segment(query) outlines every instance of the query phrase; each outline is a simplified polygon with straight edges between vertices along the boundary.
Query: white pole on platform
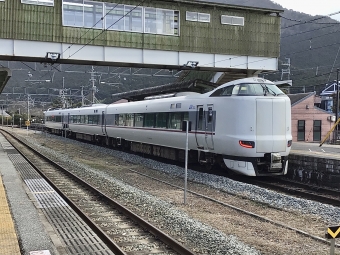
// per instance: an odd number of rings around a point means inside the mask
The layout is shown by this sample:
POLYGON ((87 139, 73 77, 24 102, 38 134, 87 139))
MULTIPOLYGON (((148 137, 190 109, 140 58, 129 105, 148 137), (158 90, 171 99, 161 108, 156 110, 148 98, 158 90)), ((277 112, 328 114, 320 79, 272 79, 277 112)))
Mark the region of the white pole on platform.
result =
POLYGON ((28 135, 28 127, 30 122, 28 121, 30 121, 29 110, 29 96, 27 93, 27 124, 26 122, 27 130, 27 137, 28 135))
POLYGON ((186 140, 185 157, 185 172, 184 189, 184 204, 186 204, 186 200, 187 186, 187 172, 188 156, 188 136, 189 126, 189 122, 187 119, 186 124, 186 140))

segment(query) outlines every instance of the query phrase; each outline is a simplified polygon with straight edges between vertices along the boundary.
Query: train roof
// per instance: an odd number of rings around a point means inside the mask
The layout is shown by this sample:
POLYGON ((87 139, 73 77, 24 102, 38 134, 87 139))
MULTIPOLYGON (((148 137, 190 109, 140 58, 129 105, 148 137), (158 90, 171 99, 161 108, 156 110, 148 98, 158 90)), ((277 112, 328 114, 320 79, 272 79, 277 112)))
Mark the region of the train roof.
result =
POLYGON ((175 83, 158 86, 146 88, 144 89, 134 90, 127 92, 112 94, 112 99, 117 100, 121 99, 125 99, 129 101, 140 101, 145 99, 149 99, 153 96, 157 96, 161 98, 162 95, 169 97, 170 95, 174 96, 178 93, 184 95, 178 92, 194 92, 202 94, 213 90, 219 86, 215 83, 205 81, 198 79, 193 80, 185 81, 175 83))

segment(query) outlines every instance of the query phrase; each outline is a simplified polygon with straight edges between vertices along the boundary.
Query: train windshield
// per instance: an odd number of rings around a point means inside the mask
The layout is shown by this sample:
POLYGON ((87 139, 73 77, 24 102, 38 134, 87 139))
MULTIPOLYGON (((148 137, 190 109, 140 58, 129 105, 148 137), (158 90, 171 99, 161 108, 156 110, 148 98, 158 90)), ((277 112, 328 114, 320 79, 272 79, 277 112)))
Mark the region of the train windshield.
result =
POLYGON ((246 83, 244 84, 232 85, 218 89, 213 93, 212 92, 211 97, 224 96, 264 96, 271 95, 276 96, 285 94, 276 86, 277 85, 262 83, 246 83))

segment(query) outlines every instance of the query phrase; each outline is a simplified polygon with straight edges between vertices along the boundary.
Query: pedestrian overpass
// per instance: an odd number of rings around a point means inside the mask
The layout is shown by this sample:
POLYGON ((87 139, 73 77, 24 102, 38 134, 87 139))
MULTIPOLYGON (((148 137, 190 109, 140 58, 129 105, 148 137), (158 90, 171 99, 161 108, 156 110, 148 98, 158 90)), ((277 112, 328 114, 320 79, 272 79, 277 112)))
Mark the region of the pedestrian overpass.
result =
POLYGON ((280 47, 280 14, 284 10, 269 9, 222 4, 211 1, 173 0, 161 0, 157 1, 139 0, 119 1, 115 0, 97 1, 73 0, 0 0, 0 11, 1 15, 0 30, 0 60, 36 62, 47 63, 56 67, 60 64, 100 65, 109 66, 152 68, 175 70, 200 70, 227 73, 231 78, 234 74, 237 78, 257 75, 258 73, 277 70, 280 47))

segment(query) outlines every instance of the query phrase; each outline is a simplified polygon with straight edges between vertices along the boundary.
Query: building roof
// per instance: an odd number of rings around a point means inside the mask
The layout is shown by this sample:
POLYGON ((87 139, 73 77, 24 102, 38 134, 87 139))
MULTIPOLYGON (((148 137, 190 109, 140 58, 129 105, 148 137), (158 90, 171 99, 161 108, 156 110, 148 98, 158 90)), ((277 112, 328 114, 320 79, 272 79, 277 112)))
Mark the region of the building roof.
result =
POLYGON ((121 99, 126 99, 130 101, 137 101, 144 100, 144 98, 151 96, 161 95, 173 93, 184 92, 188 92, 205 93, 212 90, 218 86, 217 84, 209 82, 203 80, 195 79, 197 80, 192 80, 163 85, 152 87, 136 90, 120 93, 112 94, 112 99, 118 100, 121 99))
POLYGON ((312 92, 308 93, 304 93, 292 94, 288 94, 286 95, 290 98, 291 102, 291 106, 293 106, 299 103, 316 94, 316 92, 312 92))
MULTIPOLYGON (((11 117, 4 109, 3 114, 3 116, 6 117, 11 117)), ((0 110, 0 119, 2 115, 2 110, 0 110)))
POLYGON ((4 67, 0 67, 0 95, 3 90, 6 84, 12 75, 12 73, 10 69, 4 67))
POLYGON ((256 3, 256 5, 250 3, 246 5, 242 5, 226 3, 226 1, 224 0, 164 0, 167 1, 174 2, 187 3, 199 5, 214 6, 226 7, 232 9, 241 9, 251 11, 255 11, 267 13, 281 13, 285 11, 282 9, 276 9, 259 6, 261 4, 256 3))

